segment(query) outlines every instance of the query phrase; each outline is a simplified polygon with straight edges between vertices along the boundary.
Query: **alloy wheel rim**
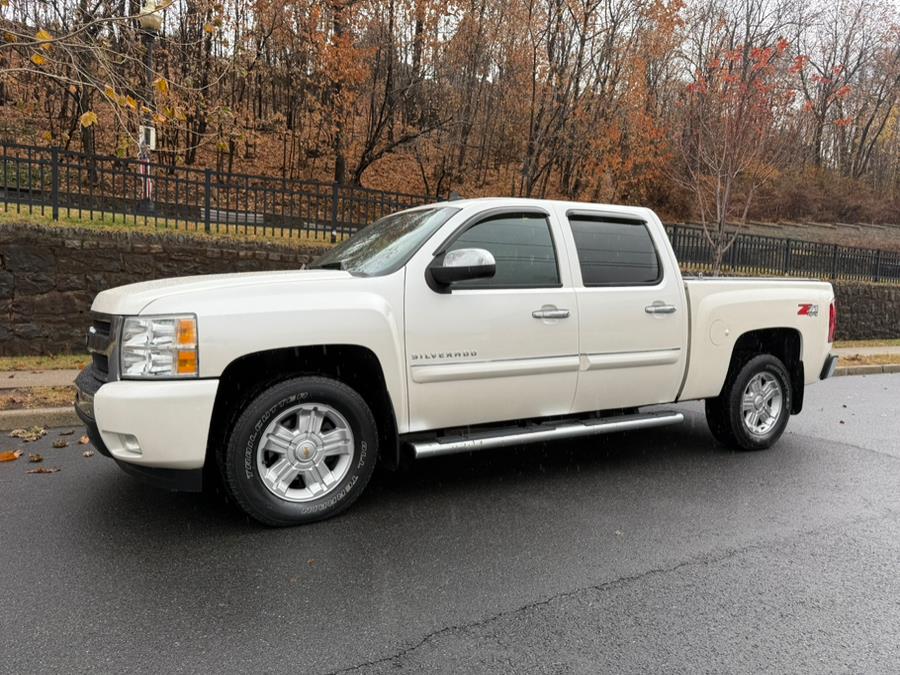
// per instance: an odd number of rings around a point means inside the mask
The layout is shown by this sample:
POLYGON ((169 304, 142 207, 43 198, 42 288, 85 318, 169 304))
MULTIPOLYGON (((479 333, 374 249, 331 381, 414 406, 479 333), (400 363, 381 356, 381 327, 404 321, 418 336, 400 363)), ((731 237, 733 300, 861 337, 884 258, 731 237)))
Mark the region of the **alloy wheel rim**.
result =
POLYGON ((777 424, 783 410, 784 393, 781 385, 777 378, 770 373, 764 372, 753 376, 748 383, 743 393, 741 408, 741 416, 746 429, 752 434, 758 436, 763 436, 769 433, 777 424))
POLYGON ((347 474, 352 463, 355 445, 352 431, 345 417, 333 407, 319 403, 304 403, 288 408, 271 421, 261 436, 257 446, 256 459, 258 473, 266 489, 278 498, 292 502, 306 502, 318 499, 334 490, 347 474))

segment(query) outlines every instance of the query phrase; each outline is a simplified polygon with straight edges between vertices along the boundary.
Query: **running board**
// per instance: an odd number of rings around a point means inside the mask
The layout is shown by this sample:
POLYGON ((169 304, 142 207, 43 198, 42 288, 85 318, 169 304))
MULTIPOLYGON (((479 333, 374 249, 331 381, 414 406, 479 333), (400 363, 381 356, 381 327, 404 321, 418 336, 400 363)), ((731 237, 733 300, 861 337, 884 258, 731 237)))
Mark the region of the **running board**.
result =
POLYGON ((411 443, 416 458, 428 457, 547 441, 566 439, 639 429, 653 428, 682 422, 684 418, 683 413, 670 411, 658 411, 649 413, 628 415, 608 418, 597 418, 575 422, 565 421, 553 425, 552 423, 537 425, 532 429, 517 427, 479 432, 467 436, 459 435, 446 437, 431 441, 420 441, 411 443))

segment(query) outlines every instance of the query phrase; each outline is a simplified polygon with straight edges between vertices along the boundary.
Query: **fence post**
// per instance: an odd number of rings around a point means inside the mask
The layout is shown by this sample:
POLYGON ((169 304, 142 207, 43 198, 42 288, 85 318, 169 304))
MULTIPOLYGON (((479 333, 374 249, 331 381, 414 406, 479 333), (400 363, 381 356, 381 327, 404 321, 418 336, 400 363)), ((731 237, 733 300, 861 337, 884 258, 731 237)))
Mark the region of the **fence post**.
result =
POLYGON ((731 272, 733 274, 735 270, 737 254, 737 249, 739 245, 740 234, 737 234, 733 240, 731 247, 729 251, 728 260, 728 265, 731 272))
POLYGON ((340 186, 338 182, 333 182, 332 185, 331 212, 330 224, 331 228, 331 240, 333 243, 336 239, 336 234, 338 222, 339 190, 340 186))
POLYGON ((59 149, 55 146, 51 148, 51 204, 52 218, 55 222, 59 220, 59 208, 60 204, 59 185, 59 149))
POLYGON ((783 271, 785 276, 790 276, 791 248, 792 240, 788 238, 789 239, 785 239, 785 248, 783 260, 783 271))
POLYGON ((212 171, 209 167, 205 169, 204 184, 204 226, 205 232, 209 233, 211 230, 211 193, 212 171))
POLYGON ((876 259, 874 281, 876 282, 880 282, 881 260, 882 252, 880 249, 876 251, 876 259))
POLYGON ((832 258, 831 279, 836 279, 837 271, 838 248, 838 244, 833 244, 832 258))

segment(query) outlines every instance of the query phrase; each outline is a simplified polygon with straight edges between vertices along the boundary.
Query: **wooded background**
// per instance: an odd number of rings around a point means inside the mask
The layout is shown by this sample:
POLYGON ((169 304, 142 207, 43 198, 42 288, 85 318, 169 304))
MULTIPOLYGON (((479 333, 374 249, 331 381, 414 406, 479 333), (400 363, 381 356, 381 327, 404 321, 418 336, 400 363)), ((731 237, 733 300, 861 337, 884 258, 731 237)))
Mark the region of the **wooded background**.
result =
POLYGON ((149 78, 143 66, 147 41, 135 22, 141 6, 134 0, 0 0, 0 134, 5 140, 135 157, 138 124, 150 114, 159 133, 154 161, 232 171, 363 184, 374 188, 433 194, 542 196, 649 205, 671 218, 700 220, 724 251, 724 224, 756 220, 898 223, 900 210, 900 11, 895 3, 876 0, 664 0, 175 0, 166 6, 149 78))

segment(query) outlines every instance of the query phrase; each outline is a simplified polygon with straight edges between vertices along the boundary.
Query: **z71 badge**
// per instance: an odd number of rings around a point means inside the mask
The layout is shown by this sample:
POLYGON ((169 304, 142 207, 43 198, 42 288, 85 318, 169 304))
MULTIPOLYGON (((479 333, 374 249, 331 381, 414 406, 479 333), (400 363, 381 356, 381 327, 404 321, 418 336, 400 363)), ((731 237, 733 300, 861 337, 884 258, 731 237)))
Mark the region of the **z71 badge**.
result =
POLYGON ((817 317, 819 314, 819 306, 816 304, 802 303, 798 305, 798 315, 801 316, 817 317))

